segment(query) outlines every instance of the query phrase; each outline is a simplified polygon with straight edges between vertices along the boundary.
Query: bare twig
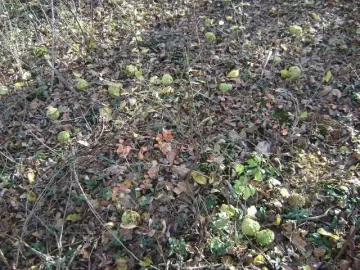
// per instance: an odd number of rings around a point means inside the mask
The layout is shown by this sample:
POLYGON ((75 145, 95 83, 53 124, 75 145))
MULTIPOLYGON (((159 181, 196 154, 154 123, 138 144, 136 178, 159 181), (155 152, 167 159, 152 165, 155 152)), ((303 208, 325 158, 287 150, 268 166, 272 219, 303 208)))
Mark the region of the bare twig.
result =
MULTIPOLYGON (((55 54, 54 56, 55 46, 55 23, 54 8, 54 4, 53 0, 50 0, 51 14, 51 25, 52 35, 51 54, 51 67, 54 67, 54 60, 55 54)), ((50 92, 54 91, 53 90, 54 83, 55 69, 53 68, 51 68, 51 79, 50 92)))
POLYGON ((50 67, 54 72, 56 76, 57 76, 59 80, 65 87, 66 88, 76 95, 77 97, 78 93, 65 79, 64 79, 54 66, 47 58, 46 60, 47 62, 50 67))
POLYGON ((3 253, 1 249, 0 250, 0 257, 5 264, 8 268, 8 269, 12 269, 11 268, 8 262, 3 253))

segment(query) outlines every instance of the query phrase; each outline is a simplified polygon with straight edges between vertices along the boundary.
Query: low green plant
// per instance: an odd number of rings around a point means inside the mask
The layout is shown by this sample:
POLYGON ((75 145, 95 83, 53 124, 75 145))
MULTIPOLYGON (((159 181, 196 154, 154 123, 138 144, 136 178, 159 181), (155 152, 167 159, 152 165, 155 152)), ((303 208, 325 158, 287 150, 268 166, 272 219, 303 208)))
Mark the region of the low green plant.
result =
POLYGON ((186 259, 188 257, 188 253, 186 249, 186 244, 183 238, 179 239, 170 237, 168 240, 170 250, 170 254, 175 254, 182 257, 184 259, 186 259))
POLYGON ((281 215, 281 218, 287 220, 298 220, 303 219, 309 217, 310 214, 308 209, 303 209, 298 206, 296 206, 288 209, 285 213, 281 215))
POLYGON ((228 240, 223 240, 218 237, 214 237, 210 239, 209 244, 210 248, 210 252, 214 255, 218 257, 225 255, 227 252, 227 247, 228 249, 231 245, 231 242, 228 240))
POLYGON ((252 181, 256 181, 260 182, 266 177, 271 177, 277 174, 276 169, 272 166, 266 164, 266 160, 261 156, 255 155, 255 156, 246 161, 244 164, 235 164, 235 170, 237 174, 238 179, 234 181, 234 189, 236 193, 240 195, 245 199, 247 199, 252 196, 257 192, 256 187, 252 183, 252 181))

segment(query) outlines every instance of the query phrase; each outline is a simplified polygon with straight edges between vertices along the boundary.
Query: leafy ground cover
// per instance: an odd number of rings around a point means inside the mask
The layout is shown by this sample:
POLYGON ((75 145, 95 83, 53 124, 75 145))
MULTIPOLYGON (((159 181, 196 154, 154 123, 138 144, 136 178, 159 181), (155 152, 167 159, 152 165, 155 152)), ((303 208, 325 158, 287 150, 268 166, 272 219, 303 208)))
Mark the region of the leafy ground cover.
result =
POLYGON ((359 165, 360 155, 360 68, 360 13, 357 1, 139 1, 40 1, 1 1, 0 102, 0 208, 0 269, 339 269, 360 269, 359 165))

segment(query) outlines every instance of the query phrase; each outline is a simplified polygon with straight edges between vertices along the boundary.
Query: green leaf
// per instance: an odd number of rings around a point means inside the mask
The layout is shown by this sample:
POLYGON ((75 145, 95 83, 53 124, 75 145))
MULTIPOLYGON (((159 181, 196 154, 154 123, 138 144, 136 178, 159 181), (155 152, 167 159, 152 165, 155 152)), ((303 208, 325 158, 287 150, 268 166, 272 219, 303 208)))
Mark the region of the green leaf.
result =
POLYGON ((242 174, 243 173, 245 169, 244 165, 240 164, 236 164, 238 165, 235 165, 235 170, 238 174, 242 174))
POLYGON ((239 77, 239 70, 233 70, 231 71, 227 74, 228 79, 229 78, 234 78, 239 77))
POLYGON ((219 86, 219 90, 223 92, 226 92, 232 89, 232 85, 225 83, 221 83, 219 86))
POLYGON ((247 185, 244 190, 243 192, 243 196, 245 200, 252 196, 256 193, 256 188, 252 185, 247 185))
POLYGON ((192 171, 191 174, 192 177, 194 181, 201 185, 205 185, 207 182, 207 178, 202 174, 196 171, 192 171))
POLYGON ((222 204, 220 208, 220 210, 222 213, 226 213, 227 215, 231 217, 235 215, 237 211, 237 209, 231 205, 223 204, 222 204))
POLYGON ((307 110, 306 112, 305 110, 304 113, 303 111, 299 117, 300 119, 304 119, 307 118, 308 114, 307 110))
POLYGON ((14 86, 19 87, 23 87, 25 84, 25 82, 18 82, 14 84, 16 85, 14 86))
POLYGON ((326 236, 328 236, 334 239, 335 240, 339 240, 339 236, 336 235, 326 231, 324 228, 320 228, 316 231, 320 234, 326 236))
POLYGON ((322 81, 327 83, 328 81, 329 83, 330 78, 331 80, 332 75, 331 71, 328 71, 325 76, 324 76, 322 81))
POLYGON ((261 181, 262 179, 262 172, 259 170, 257 170, 254 176, 254 179, 257 181, 261 181))
POLYGON ((229 217, 225 214, 222 214, 221 217, 212 223, 213 226, 218 229, 223 229, 227 225, 229 221, 229 217))
POLYGON ((150 257, 145 257, 144 260, 142 260, 139 262, 140 266, 144 267, 148 267, 149 266, 153 263, 150 257))
POLYGON ((79 214, 73 213, 74 214, 69 214, 66 218, 66 220, 74 222, 77 221, 81 220, 81 218, 79 214))
POLYGON ((37 197, 36 193, 32 191, 29 191, 27 194, 27 200, 32 203, 36 201, 37 197))

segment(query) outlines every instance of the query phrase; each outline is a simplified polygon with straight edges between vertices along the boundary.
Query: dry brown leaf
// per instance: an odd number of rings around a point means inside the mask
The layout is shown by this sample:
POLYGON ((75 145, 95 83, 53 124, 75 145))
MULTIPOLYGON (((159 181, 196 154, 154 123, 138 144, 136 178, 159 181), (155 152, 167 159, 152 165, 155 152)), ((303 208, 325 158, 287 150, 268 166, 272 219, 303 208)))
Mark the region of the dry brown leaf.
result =
POLYGON ((172 169, 173 173, 175 174, 180 178, 184 178, 190 173, 190 169, 189 169, 183 164, 179 166, 173 166, 172 169))

